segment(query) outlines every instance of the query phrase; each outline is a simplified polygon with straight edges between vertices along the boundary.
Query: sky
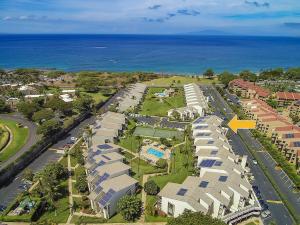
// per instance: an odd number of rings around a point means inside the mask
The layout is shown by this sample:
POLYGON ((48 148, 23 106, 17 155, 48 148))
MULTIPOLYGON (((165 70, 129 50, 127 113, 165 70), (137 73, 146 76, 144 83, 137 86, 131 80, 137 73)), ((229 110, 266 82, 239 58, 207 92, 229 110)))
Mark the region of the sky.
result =
POLYGON ((205 34, 238 35, 289 36, 300 36, 300 0, 0 0, 0 33, 64 33, 107 34, 205 34))

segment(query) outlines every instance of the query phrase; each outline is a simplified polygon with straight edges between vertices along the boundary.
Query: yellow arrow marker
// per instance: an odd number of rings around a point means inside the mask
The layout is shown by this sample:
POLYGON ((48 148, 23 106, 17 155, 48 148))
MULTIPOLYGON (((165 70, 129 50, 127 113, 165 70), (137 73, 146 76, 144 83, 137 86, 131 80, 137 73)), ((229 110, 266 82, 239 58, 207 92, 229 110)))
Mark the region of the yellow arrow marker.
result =
POLYGON ((256 126, 256 121, 252 120, 238 120, 237 115, 235 115, 232 120, 228 123, 228 125, 236 134, 238 129, 254 129, 256 126))

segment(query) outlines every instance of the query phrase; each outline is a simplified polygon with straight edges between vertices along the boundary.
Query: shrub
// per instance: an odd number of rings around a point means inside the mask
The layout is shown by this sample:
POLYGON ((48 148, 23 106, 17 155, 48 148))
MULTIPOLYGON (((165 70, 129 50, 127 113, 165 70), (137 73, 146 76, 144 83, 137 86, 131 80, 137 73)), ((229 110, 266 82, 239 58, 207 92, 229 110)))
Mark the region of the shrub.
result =
POLYGON ((141 211, 142 203, 140 199, 135 196, 130 196, 126 195, 120 199, 117 205, 118 206, 118 210, 121 214, 125 220, 129 221, 133 221, 140 217, 141 211))
POLYGON ((144 189, 147 194, 151 195, 155 195, 159 192, 159 188, 157 184, 152 180, 148 181, 147 181, 144 186, 144 189))
POLYGON ((167 166, 167 161, 164 159, 159 159, 156 163, 156 165, 158 168, 165 169, 167 166))

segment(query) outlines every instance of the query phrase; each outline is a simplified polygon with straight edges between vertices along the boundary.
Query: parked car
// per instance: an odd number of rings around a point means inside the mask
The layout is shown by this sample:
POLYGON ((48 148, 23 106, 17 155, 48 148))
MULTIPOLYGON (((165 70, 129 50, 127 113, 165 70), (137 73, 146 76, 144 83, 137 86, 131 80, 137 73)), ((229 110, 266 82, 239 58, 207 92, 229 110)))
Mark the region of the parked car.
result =
POLYGON ((271 212, 268 210, 266 210, 261 213, 262 218, 266 218, 270 216, 271 216, 271 212))
POLYGON ((254 165, 257 165, 258 164, 256 160, 254 160, 252 161, 254 165))
POLYGON ((6 206, 2 205, 0 205, 0 212, 3 212, 6 208, 6 206))

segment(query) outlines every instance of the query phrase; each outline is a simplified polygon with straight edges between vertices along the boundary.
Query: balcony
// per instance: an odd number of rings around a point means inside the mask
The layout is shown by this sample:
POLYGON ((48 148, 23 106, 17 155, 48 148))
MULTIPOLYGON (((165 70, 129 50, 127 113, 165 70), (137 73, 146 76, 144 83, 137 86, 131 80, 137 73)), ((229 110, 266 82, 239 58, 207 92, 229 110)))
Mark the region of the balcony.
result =
POLYGON ((230 213, 224 216, 222 219, 225 223, 232 224, 234 224, 246 218, 253 216, 259 216, 261 212, 261 207, 257 205, 249 205, 240 210, 239 211, 230 213))

